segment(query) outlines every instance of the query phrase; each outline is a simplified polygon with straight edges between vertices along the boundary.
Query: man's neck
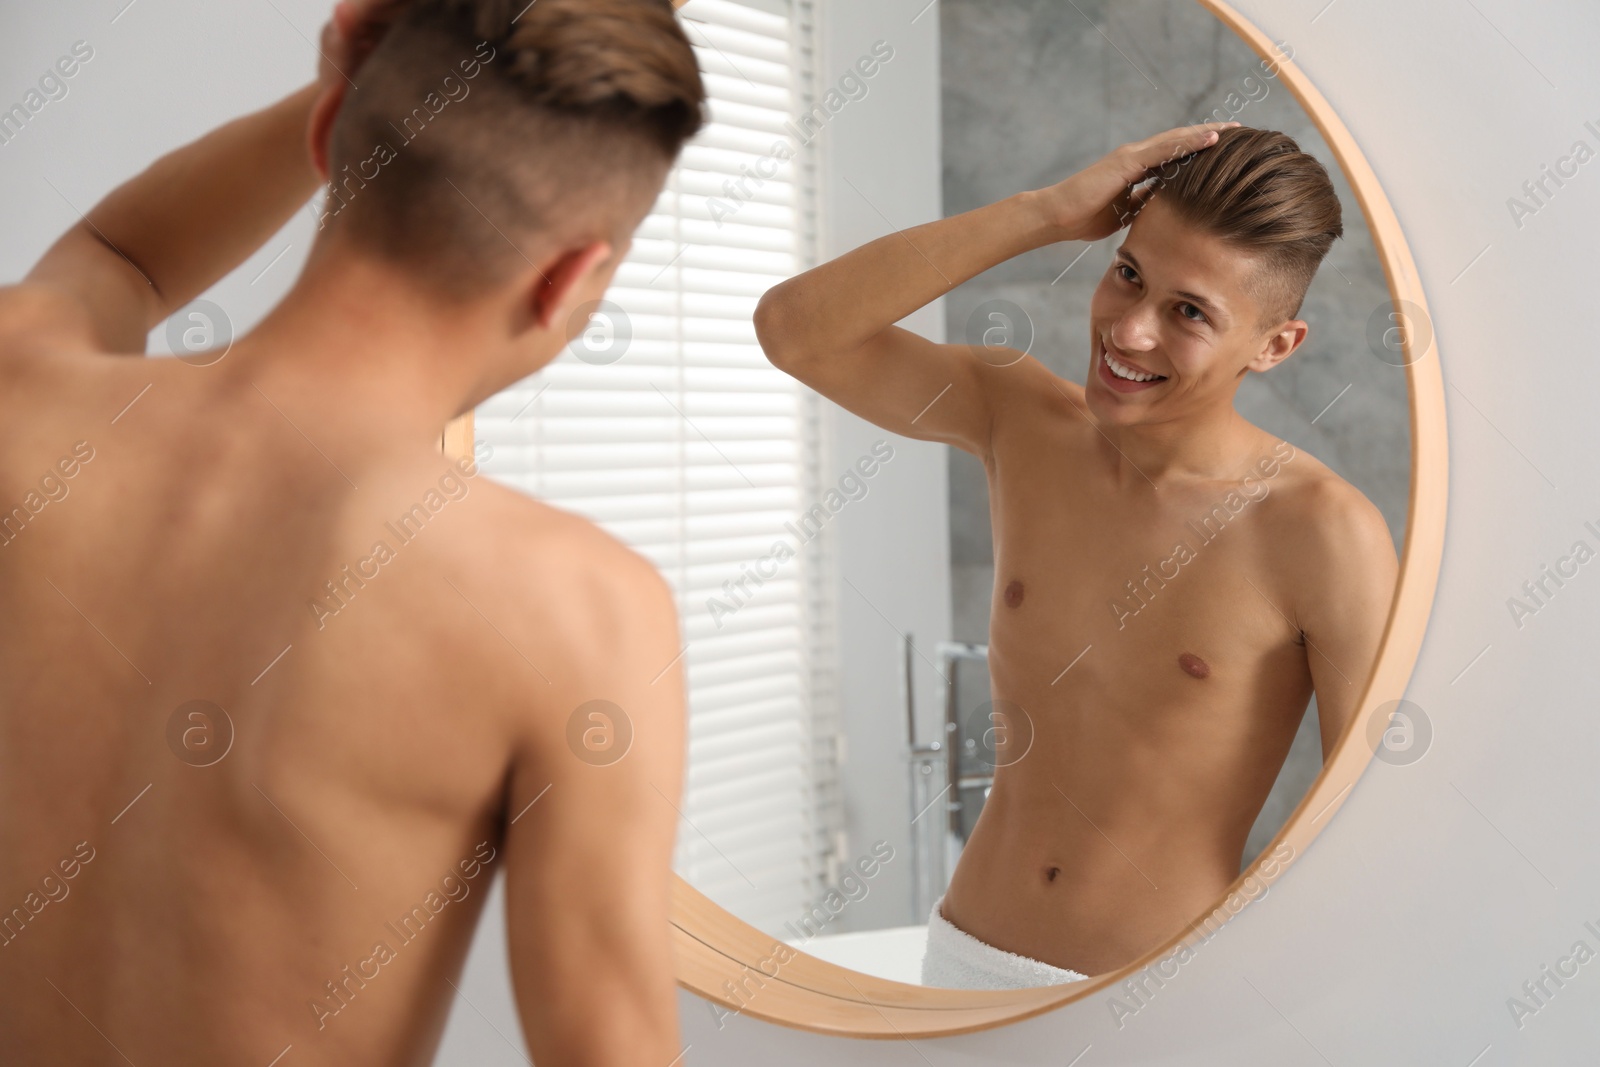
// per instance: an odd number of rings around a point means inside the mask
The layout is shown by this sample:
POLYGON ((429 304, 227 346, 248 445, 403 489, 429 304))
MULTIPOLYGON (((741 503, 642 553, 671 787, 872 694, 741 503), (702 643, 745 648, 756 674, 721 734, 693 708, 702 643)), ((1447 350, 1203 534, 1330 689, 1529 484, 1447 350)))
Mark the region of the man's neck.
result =
POLYGON ((310 402, 328 407, 328 414, 346 424, 367 424, 404 437, 425 438, 504 387, 490 363, 508 342, 481 307, 443 303, 380 265, 355 256, 313 258, 289 294, 234 348, 252 380, 294 383, 310 402))
POLYGON ((1207 481, 1236 481, 1249 473, 1255 458, 1262 432, 1237 413, 1231 402, 1164 422, 1127 425, 1098 424, 1106 457, 1113 465, 1118 484, 1146 483, 1158 488, 1207 481))

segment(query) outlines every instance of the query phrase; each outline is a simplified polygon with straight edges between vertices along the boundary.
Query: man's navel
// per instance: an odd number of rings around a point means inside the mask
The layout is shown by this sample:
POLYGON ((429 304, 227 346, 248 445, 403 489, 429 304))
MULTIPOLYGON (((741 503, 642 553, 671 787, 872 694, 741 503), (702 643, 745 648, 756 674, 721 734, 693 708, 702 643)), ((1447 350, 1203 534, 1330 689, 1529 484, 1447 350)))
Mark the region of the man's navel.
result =
POLYGON ((1019 580, 1012 580, 1004 590, 1004 601, 1007 607, 1014 608, 1019 607, 1024 598, 1025 590, 1023 583, 1019 580))
POLYGON ((1202 658, 1192 653, 1184 652, 1178 658, 1179 667, 1193 677, 1203 679, 1210 674, 1211 668, 1202 658))

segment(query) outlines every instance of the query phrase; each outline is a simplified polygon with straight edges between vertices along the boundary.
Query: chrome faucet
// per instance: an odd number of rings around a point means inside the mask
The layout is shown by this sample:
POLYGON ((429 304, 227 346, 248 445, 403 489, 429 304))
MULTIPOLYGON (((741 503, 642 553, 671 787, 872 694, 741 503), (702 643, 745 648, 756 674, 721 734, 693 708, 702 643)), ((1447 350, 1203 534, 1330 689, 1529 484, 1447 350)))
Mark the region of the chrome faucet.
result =
POLYGON ((986 774, 964 766, 964 757, 978 755, 977 740, 964 736, 958 706, 959 667, 963 661, 987 661, 987 645, 958 642, 939 642, 935 647, 939 672, 945 681, 943 738, 924 743, 918 742, 912 674, 915 639, 908 633, 903 642, 902 694, 905 701, 911 802, 912 910, 914 919, 921 922, 944 889, 983 802, 979 799, 969 819, 967 793, 981 788, 985 800, 994 780, 991 766, 986 774), (942 803, 942 818, 930 819, 919 828, 925 814, 942 803))

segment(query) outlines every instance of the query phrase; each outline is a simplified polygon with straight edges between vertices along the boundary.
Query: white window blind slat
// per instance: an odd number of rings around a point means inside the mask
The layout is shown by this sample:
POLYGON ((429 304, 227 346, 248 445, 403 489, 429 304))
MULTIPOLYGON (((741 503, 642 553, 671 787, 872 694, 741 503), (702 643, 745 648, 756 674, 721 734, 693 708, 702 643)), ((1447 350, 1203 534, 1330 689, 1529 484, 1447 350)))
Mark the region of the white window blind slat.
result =
MULTIPOLYGON (((786 43, 792 42, 794 37, 793 22, 787 14, 777 14, 761 6, 738 2, 738 0, 698 0, 680 9, 680 16, 687 21, 702 25, 707 23, 739 29, 749 33, 761 34, 786 43)), ((778 3, 769 6, 787 11, 788 4, 778 3)))

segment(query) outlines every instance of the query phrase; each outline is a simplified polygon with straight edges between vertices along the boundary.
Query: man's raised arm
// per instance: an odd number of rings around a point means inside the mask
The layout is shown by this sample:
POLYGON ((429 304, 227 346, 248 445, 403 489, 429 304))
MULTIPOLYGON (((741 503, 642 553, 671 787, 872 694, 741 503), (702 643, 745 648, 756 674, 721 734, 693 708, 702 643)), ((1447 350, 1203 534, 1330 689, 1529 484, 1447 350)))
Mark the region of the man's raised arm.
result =
POLYGON ((74 345, 107 352, 144 353, 147 332, 245 261, 309 199, 320 183, 307 142, 312 107, 328 87, 343 84, 382 32, 382 0, 366 0, 357 4, 342 4, 322 36, 322 70, 318 80, 268 108, 231 122, 160 159, 98 203, 47 251, 22 284, 0 291, 0 331, 21 342, 49 346, 74 345))
POLYGON ((986 386, 1022 353, 1008 354, 993 347, 977 352, 968 344, 935 344, 893 324, 969 279, 1028 250, 1063 240, 1096 240, 1115 232, 1130 219, 1139 199, 1130 189, 1163 162, 1211 144, 1214 130, 1230 124, 1214 123, 1168 131, 1121 147, 1088 168, 1047 189, 1020 193, 981 208, 882 237, 773 287, 761 300, 754 319, 758 338, 771 362, 855 414, 903 436, 946 442, 983 457, 988 449, 993 413, 986 386))

